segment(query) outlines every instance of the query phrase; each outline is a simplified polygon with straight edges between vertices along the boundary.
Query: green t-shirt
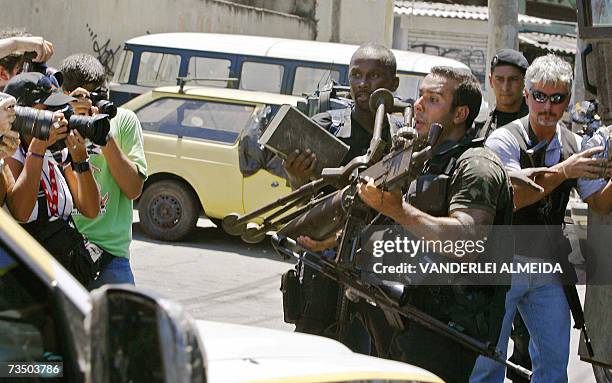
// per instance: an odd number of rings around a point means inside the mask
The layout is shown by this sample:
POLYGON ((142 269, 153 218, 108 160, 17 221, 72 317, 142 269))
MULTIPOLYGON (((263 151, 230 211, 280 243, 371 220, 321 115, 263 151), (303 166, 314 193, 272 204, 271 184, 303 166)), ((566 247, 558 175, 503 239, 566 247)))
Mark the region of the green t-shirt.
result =
MULTIPOLYGON (((79 231, 99 247, 115 256, 129 258, 129 247, 132 237, 133 202, 122 192, 113 177, 104 156, 99 148, 92 145, 89 149, 91 169, 100 189, 101 200, 99 215, 94 219, 90 219, 78 214, 73 217, 79 231)), ((116 117, 111 120, 111 133, 120 149, 137 167, 138 171, 142 178, 146 180, 147 168, 143 145, 142 128, 136 116, 132 111, 122 108, 118 108, 116 117)))

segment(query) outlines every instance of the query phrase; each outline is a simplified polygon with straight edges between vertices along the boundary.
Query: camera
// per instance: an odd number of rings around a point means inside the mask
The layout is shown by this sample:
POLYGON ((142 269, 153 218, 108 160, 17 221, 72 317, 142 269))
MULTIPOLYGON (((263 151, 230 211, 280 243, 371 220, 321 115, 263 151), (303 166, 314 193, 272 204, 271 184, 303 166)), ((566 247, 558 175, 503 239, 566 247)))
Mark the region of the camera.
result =
POLYGON ((100 113, 108 115, 108 118, 111 119, 115 117, 117 113, 117 108, 113 102, 109 101, 107 95, 107 91, 101 89, 97 89, 90 93, 89 99, 93 102, 91 103, 98 108, 100 113))
POLYGON ((54 83, 54 85, 58 87, 62 85, 63 81, 63 77, 62 73, 58 71, 54 68, 48 66, 45 62, 41 63, 37 62, 33 62, 33 60, 36 56, 36 52, 24 52, 24 60, 21 72, 23 73, 30 72, 37 72, 42 74, 50 78, 54 83))
MULTIPOLYGON (((76 115, 70 106, 66 106, 61 109, 55 111, 47 110, 41 110, 29 107, 15 106, 16 118, 12 125, 11 129, 18 132, 23 135, 29 135, 42 140, 48 140, 53 122, 53 116, 56 111, 62 112, 68 122, 68 130, 76 129, 83 137, 88 139, 98 145, 105 145, 107 136, 110 129, 110 122, 107 114, 100 114, 93 116, 84 116, 76 115)), ((55 143, 47 149, 53 152, 61 150, 66 147, 64 140, 55 143)))

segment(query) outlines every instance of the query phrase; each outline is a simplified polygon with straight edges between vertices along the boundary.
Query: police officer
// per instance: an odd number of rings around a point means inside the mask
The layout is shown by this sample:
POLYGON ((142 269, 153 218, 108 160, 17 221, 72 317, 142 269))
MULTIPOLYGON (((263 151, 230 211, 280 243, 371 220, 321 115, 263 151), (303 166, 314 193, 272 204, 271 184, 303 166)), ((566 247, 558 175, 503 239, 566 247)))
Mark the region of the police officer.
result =
MULTIPOLYGON (((359 47, 352 56, 349 67, 349 83, 353 105, 347 109, 332 110, 313 116, 313 120, 351 147, 340 165, 344 165, 355 157, 365 154, 369 146, 373 131, 375 115, 369 108, 369 96, 376 90, 382 88, 392 91, 396 90, 399 84, 399 79, 396 75, 396 60, 390 49, 377 44, 368 43, 359 47)), ((337 305, 340 294, 338 284, 307 267, 302 267, 302 293, 304 304, 300 318, 296 321, 296 331, 337 338, 337 305)), ((315 155, 309 151, 301 153, 297 151, 288 156, 284 164, 291 185, 294 189, 317 177, 314 173, 317 159, 315 155)), ((357 321, 353 321, 349 328, 349 333, 344 342, 355 351, 369 352, 369 338, 357 321)), ((313 251, 320 251, 331 254, 336 246, 336 236, 334 235, 323 241, 317 241, 304 236, 298 238, 298 242, 313 251)), ((390 132, 387 121, 383 133, 383 139, 390 144, 390 132)))
POLYGON ((491 71, 489 75, 489 83, 495 95, 495 105, 490 112, 488 117, 484 124, 477 132, 476 137, 488 137, 489 134, 498 127, 505 125, 528 114, 528 110, 523 96, 524 82, 524 76, 529 64, 525 57, 518 51, 511 49, 501 49, 493 57, 491 63, 491 71))
MULTIPOLYGON (((398 192, 387 192, 377 188, 371 179, 359 186, 359 195, 365 203, 402 226, 415 237, 427 240, 481 239, 482 232, 474 229, 479 225, 487 225, 487 250, 482 256, 472 258, 490 257, 500 235, 494 225, 510 224, 512 214, 512 192, 509 179, 498 158, 489 150, 482 147, 482 140, 473 140, 466 133, 472 125, 480 107, 482 94, 477 79, 471 74, 455 68, 434 67, 421 83, 420 96, 415 105, 415 126, 420 136, 427 135, 432 123, 440 123, 444 129, 433 150, 433 156, 425 165, 420 178, 427 177, 429 182, 419 182, 419 177, 410 187, 407 200, 398 192)), ((496 342, 504 313, 504 301, 507 285, 490 286, 460 285, 409 286, 405 294, 408 303, 476 338, 496 342)), ((428 369, 448 382, 467 382, 477 357, 476 353, 463 347, 458 343, 417 323, 409 321, 404 329, 386 329, 392 333, 388 357, 428 369)), ((498 246, 500 259, 511 259, 511 253, 498 246)), ((440 254, 454 261, 462 259, 451 251, 440 254)))

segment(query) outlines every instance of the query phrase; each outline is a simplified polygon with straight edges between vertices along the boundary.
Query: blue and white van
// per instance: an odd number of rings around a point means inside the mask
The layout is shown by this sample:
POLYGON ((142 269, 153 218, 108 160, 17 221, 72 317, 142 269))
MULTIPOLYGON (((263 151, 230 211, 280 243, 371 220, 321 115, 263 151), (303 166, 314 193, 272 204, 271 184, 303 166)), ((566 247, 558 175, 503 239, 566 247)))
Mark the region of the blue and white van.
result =
MULTIPOLYGON (((191 85, 234 88, 292 95, 309 94, 316 90, 317 84, 326 84, 331 78, 342 84, 348 84, 348 64, 357 46, 344 44, 256 36, 202 33, 166 33, 144 35, 126 41, 110 85, 111 97, 115 103, 121 104, 138 95, 157 87, 177 84, 177 77, 188 77, 205 79, 190 82, 191 85), (231 78, 235 81, 222 80, 231 78)), ((397 94, 405 98, 417 96, 420 82, 433 66, 442 65, 470 69, 465 65, 455 60, 412 52, 394 50, 400 83, 397 94)))

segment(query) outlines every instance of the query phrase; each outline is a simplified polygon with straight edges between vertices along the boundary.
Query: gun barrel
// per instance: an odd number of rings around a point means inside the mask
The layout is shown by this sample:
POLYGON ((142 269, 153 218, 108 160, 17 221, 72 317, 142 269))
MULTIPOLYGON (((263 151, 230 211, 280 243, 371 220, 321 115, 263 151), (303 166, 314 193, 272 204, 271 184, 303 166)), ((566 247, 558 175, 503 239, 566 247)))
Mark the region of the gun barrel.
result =
POLYGON ((307 236, 315 240, 324 240, 341 228, 346 214, 342 202, 344 193, 347 188, 337 191, 327 196, 318 204, 310 210, 290 222, 279 230, 278 234, 292 238, 296 238, 301 235, 307 236))

